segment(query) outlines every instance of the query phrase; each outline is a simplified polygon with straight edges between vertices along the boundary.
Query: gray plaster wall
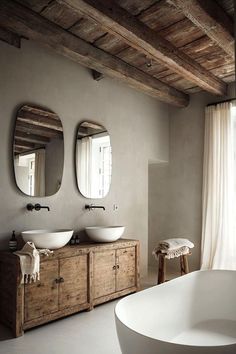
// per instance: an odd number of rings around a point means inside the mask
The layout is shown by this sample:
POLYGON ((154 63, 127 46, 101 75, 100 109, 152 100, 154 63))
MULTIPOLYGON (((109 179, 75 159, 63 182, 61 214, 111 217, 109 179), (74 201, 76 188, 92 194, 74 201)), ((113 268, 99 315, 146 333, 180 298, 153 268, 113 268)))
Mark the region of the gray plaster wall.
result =
POLYGON ((0 42, 0 180, 0 248, 6 248, 8 240, 13 229, 18 233, 23 230, 42 228, 72 228, 79 233, 85 226, 98 225, 126 225, 124 237, 139 239, 141 243, 141 266, 144 274, 147 267, 148 243, 148 160, 168 161, 169 153, 169 129, 168 106, 158 101, 117 82, 106 78, 99 82, 94 81, 89 70, 51 51, 29 41, 24 41, 20 50, 0 42), (43 198, 26 197, 17 188, 14 181, 12 162, 12 143, 14 123, 17 109, 26 102, 45 107, 57 113, 61 119, 64 128, 65 148, 65 155, 64 171, 61 188, 54 196, 43 198), (110 132, 113 157, 113 172, 110 192, 106 198, 98 201, 88 200, 81 196, 77 189, 74 168, 75 133, 79 123, 85 120, 95 121, 105 126, 110 132), (30 202, 50 205, 51 211, 27 212, 25 206, 30 202), (100 203, 106 207, 106 212, 100 210, 88 212, 84 210, 85 203, 100 203), (118 206, 117 211, 112 210, 114 203, 118 206))
MULTIPOLYGON (((199 269, 200 263, 200 252, 202 220, 202 182, 203 166, 204 132, 205 106, 209 103, 218 101, 226 98, 235 97, 234 91, 235 87, 232 83, 228 89, 228 96, 224 98, 218 98, 206 93, 192 94, 189 106, 184 109, 170 108, 170 156, 169 163, 163 164, 149 164, 149 262, 150 266, 156 266, 156 262, 152 255, 152 250, 157 244, 159 240, 172 237, 185 237, 194 242, 195 246, 189 261, 192 269, 199 269)), ((168 262, 169 269, 173 271, 179 269, 178 260, 173 260, 168 262)))

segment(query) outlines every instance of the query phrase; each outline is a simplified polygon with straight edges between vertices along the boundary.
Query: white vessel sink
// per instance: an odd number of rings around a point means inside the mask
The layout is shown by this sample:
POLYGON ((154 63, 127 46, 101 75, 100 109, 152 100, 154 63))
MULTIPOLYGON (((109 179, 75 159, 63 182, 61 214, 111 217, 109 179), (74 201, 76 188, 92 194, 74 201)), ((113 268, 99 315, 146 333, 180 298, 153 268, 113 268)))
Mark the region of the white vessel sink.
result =
POLYGON ((113 242, 117 240, 121 237, 124 232, 125 228, 124 226, 94 226, 90 227, 87 227, 85 228, 86 232, 90 239, 96 242, 113 242))
POLYGON ((73 232, 73 230, 65 229, 60 229, 56 230, 33 230, 20 232, 25 242, 31 241, 35 244, 36 248, 40 248, 57 249, 62 247, 66 245, 69 241, 72 236, 73 232))

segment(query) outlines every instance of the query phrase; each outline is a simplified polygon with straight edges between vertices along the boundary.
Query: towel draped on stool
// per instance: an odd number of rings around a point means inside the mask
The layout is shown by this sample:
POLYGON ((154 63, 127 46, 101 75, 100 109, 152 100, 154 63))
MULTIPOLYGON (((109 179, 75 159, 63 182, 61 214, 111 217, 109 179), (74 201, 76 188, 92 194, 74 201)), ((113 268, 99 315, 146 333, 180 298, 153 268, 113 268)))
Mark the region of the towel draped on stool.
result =
POLYGON ((189 254, 190 250, 190 249, 194 247, 193 243, 187 239, 183 238, 173 238, 171 239, 161 240, 158 245, 159 246, 155 247, 152 253, 157 260, 159 253, 165 254, 165 258, 169 259, 182 256, 183 255, 189 254))

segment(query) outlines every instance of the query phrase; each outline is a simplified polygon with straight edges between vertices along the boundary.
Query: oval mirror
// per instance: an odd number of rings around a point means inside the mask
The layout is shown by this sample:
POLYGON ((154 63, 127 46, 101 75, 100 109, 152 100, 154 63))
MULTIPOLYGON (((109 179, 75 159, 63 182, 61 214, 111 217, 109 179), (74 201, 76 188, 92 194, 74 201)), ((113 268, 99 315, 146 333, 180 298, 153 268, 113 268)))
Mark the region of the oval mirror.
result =
POLYGON ((104 126, 94 123, 86 121, 79 125, 76 140, 76 171, 78 187, 82 195, 88 198, 102 198, 106 196, 109 191, 111 181, 112 163, 112 154, 111 150, 110 137, 105 127, 104 126))
POLYGON ((61 121, 57 114, 44 108, 28 105, 24 105, 18 110, 16 120, 14 135, 13 151, 15 179, 18 187, 23 193, 29 196, 34 196, 39 197, 50 196, 54 194, 59 190, 62 180, 64 160, 64 152, 63 129, 61 121))

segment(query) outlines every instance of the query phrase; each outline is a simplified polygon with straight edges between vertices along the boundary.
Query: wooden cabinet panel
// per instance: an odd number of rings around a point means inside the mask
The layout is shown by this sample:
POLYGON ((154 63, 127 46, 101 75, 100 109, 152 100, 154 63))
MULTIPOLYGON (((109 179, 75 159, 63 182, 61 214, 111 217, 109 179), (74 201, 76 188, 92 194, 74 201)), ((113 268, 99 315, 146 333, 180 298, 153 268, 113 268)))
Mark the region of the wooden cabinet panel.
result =
POLYGON ((60 261, 60 277, 64 280, 60 281, 59 292, 59 308, 61 309, 78 305, 79 304, 83 304, 88 302, 88 255, 83 255, 74 257, 62 259, 60 261))
POLYGON ((116 267, 115 266, 116 259, 115 254, 115 250, 106 250, 108 251, 96 252, 94 254, 94 267, 93 271, 94 275, 93 282, 94 286, 93 287, 93 291, 94 299, 110 294, 115 292, 116 267))
POLYGON ((25 290, 24 313, 24 318, 25 322, 29 321, 42 316, 58 311, 58 284, 55 282, 59 275, 58 272, 58 260, 49 260, 41 263, 40 268, 40 281, 33 283, 25 285, 25 290))
POLYGON ((136 253, 135 251, 135 247, 128 247, 130 248, 118 249, 116 252, 116 265, 117 269, 116 284, 116 291, 118 291, 132 287, 136 285, 136 261, 135 257, 136 253))
POLYGON ((12 329, 14 336, 21 336, 25 330, 83 310, 90 309, 97 305, 139 290, 139 242, 132 240, 120 240, 113 243, 101 244, 84 244, 73 246, 66 246, 55 251, 52 255, 40 257, 40 281, 30 284, 20 284, 21 274, 19 257, 9 252, 0 251, 0 320, 12 329))

